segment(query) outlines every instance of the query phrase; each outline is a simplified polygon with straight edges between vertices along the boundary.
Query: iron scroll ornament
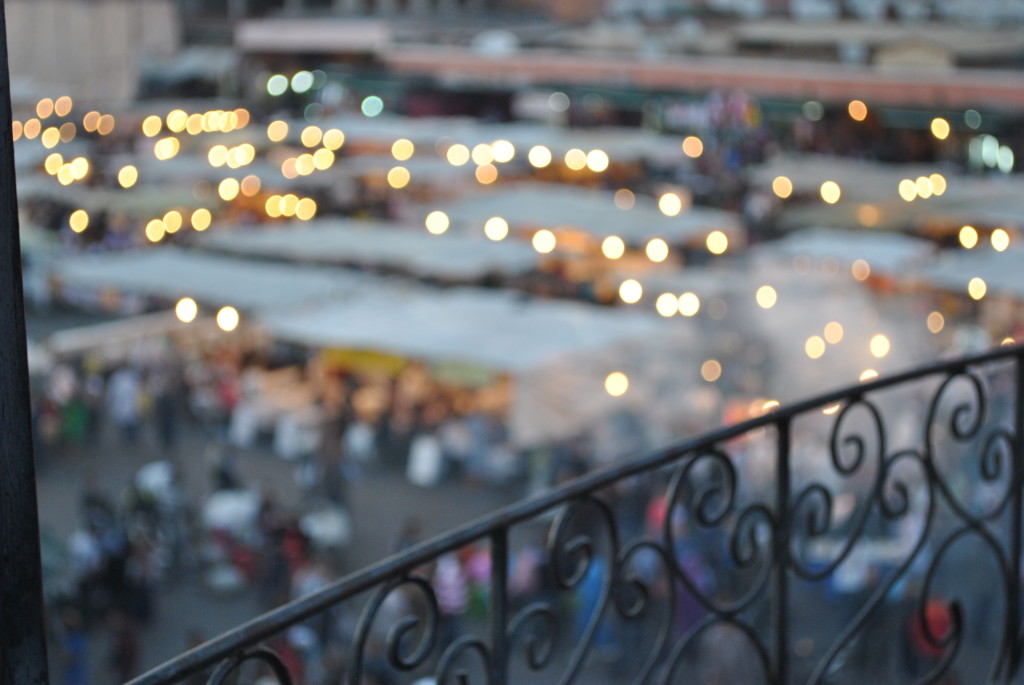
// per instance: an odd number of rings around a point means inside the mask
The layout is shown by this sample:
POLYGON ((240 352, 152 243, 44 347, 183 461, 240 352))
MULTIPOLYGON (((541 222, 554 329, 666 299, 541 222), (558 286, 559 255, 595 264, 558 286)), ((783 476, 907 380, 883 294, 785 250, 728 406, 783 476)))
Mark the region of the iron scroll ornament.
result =
POLYGON ((845 655, 884 613, 898 589, 910 587, 913 619, 930 654, 904 682, 936 682, 959 665, 967 647, 973 607, 968 587, 950 587, 944 579, 967 547, 987 565, 987 582, 998 599, 989 614, 998 633, 991 641, 987 672, 972 679, 1004 683, 1018 676, 1024 628, 1021 608, 1022 482, 1024 407, 1024 345, 884 378, 783 407, 746 423, 724 428, 643 458, 618 463, 425 543, 275 611, 133 681, 136 685, 172 682, 250 649, 282 629, 368 591, 370 595, 349 646, 350 682, 359 683, 370 629, 387 594, 397 590, 417 595, 417 612, 401 618, 386 636, 388 662, 398 672, 432 671, 439 683, 509 684, 512 666, 551 676, 560 683, 583 682, 595 654, 595 640, 603 626, 645 626, 645 652, 620 682, 676 683, 694 677, 688 655, 717 630, 728 629, 743 645, 758 679, 771 683, 830 683, 845 655), (491 565, 507 566, 509 554, 493 544, 519 525, 549 520, 543 565, 557 593, 579 593, 589 579, 594 601, 572 640, 563 606, 547 596, 510 612, 507 576, 495 574, 487 626, 477 626, 445 645, 438 637, 439 608, 431 583, 418 570, 445 554, 490 541, 491 565), (907 532, 895 556, 845 623, 804 663, 793 658, 794 639, 788 619, 793 607, 789 586, 814 587, 832 579, 878 532, 903 527, 907 532), (656 473, 669 512, 659 527, 637 535, 623 524, 608 493, 613 486, 656 473), (728 594, 707 590, 677 554, 700 530, 714 533, 739 580, 728 594), (790 425, 836 404, 841 408, 827 423, 823 452, 812 474, 790 475, 790 425), (751 491, 743 462, 733 453, 735 441, 766 432, 779 434, 774 458, 779 474, 773 491, 751 491), (886 406, 886 393, 912 388, 922 402, 920 416, 886 406), (684 596, 701 606, 702 618, 681 630, 676 606, 684 596), (839 494, 850 500, 851 483, 858 484, 851 515, 843 522, 834 517, 839 494), (894 449, 894 428, 905 428, 911 416, 918 437, 894 449), (822 540, 828 555, 809 553, 822 540), (686 519, 691 531, 673 525, 673 519, 686 519), (928 617, 937 611, 946 619, 937 625, 928 617))

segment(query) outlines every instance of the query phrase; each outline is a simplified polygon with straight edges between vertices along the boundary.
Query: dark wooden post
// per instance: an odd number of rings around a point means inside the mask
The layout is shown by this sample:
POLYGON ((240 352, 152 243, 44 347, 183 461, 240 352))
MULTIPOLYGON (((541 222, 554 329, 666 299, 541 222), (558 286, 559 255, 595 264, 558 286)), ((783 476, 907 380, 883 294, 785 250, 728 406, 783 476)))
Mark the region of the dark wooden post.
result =
POLYGON ((38 523, 33 452, 18 215, 12 133, 12 112, 4 3, 0 0, 0 164, 0 683, 14 685, 35 685, 48 683, 38 523))

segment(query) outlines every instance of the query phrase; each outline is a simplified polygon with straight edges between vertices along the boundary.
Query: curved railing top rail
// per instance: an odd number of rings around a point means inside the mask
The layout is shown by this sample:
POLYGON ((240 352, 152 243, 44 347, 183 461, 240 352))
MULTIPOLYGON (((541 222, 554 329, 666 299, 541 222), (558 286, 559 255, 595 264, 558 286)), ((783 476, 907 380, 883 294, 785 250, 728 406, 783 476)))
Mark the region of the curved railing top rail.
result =
POLYGON ((612 464, 580 477, 561 487, 509 506, 393 555, 366 569, 347 575, 322 589, 272 610, 170 660, 130 681, 130 685, 160 685, 177 681, 210 667, 242 650, 324 610, 402 573, 410 571, 446 553, 463 547, 551 510, 561 504, 636 474, 657 469, 687 454, 696 453, 764 427, 782 425, 803 414, 844 401, 856 400, 869 393, 931 376, 958 374, 975 365, 1016 358, 1024 366, 1024 344, 1004 346, 993 351, 929 364, 904 372, 856 384, 776 408, 761 416, 727 427, 723 427, 659 450, 640 458, 612 464))

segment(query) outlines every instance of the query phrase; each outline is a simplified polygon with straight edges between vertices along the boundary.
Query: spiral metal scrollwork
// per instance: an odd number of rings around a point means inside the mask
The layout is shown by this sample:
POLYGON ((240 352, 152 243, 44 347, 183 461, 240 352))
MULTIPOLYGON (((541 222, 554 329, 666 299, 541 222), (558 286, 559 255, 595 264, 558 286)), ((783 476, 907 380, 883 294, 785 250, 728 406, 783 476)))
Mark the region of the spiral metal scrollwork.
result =
MULTIPOLYGON (((854 678, 855 653, 883 620, 912 624, 920 650, 900 681, 932 683, 986 659, 988 673, 966 675, 971 682, 1008 682, 1019 676, 1024 648, 1024 494, 1021 481, 1024 468, 1024 347, 852 387, 686 443, 635 465, 617 466, 451 534, 353 580, 351 594, 335 593, 315 610, 369 594, 349 645, 347 683, 361 683, 371 652, 409 679, 431 671, 440 685, 507 685, 511 674, 527 671, 563 685, 586 681, 591 668, 616 657, 616 682, 665 683, 699 681, 709 660, 724 643, 750 663, 744 680, 825 685, 837 674, 854 678), (493 575, 485 592, 491 611, 452 639, 432 581, 418 570, 447 553, 489 543, 493 575), (542 550, 529 549, 541 561, 550 584, 511 600, 512 528, 543 522, 548 534, 542 550), (841 594, 841 608, 811 640, 798 639, 794 606, 806 600, 812 613, 841 594), (746 445, 774 433, 778 439, 758 475, 776 473, 775 484, 746 474, 746 445), (1014 361, 1013 411, 1001 384, 982 365, 1014 361), (612 629, 636 648, 623 658, 603 649, 612 629), (622 492, 639 493, 648 509, 616 510, 622 492), (962 569, 985 570, 982 601, 962 569), (821 408, 842 407, 831 419, 821 419, 821 408), (979 623, 988 637, 976 640, 979 623)), ((246 663, 263 663, 283 685, 292 682, 282 659, 253 639, 257 646, 239 648, 240 641, 211 654, 193 655, 179 668, 188 674, 222 659, 209 685, 225 683, 246 663)), ((305 607, 258 634, 265 637, 314 613, 305 607)), ((170 681, 143 678, 137 684, 156 685, 170 681)))

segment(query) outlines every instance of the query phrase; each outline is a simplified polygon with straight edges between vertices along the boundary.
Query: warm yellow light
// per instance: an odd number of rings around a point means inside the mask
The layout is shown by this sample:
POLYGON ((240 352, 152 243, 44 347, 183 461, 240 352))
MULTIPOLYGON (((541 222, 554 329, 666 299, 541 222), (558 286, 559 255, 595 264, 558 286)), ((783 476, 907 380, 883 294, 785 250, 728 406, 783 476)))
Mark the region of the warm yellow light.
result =
POLYGON ((393 144, 391 149, 392 155, 397 161, 405 161, 411 158, 415 151, 414 145, 410 140, 403 138, 395 141, 393 144))
POLYGON ((703 154, 704 148, 703 142, 697 136, 687 136, 682 143, 682 150, 689 158, 698 158, 703 154))
POLYGON ((162 128, 163 124, 161 117, 154 115, 149 115, 143 121, 141 127, 143 134, 147 137, 152 138, 159 134, 162 128))
POLYGON ((837 344, 842 341, 844 334, 844 328, 839 322, 834 321, 827 323, 824 329, 824 337, 827 342, 831 344, 837 344))
POLYGON ((820 194, 824 201, 829 204, 835 204, 841 197, 841 190, 839 185, 833 181, 826 181, 821 185, 820 194))
POLYGON ((826 347, 825 341, 819 336, 815 335, 808 338, 805 342, 805 352, 808 357, 812 359, 819 359, 825 353, 826 347))
POLYGON ((62 164, 57 173, 57 178, 61 185, 67 186, 74 182, 74 178, 72 172, 71 164, 62 164))
POLYGON ((758 306, 764 309, 771 309, 777 302, 778 297, 776 291, 771 285, 763 285, 756 290, 755 298, 758 306))
POLYGON ((425 220, 425 225, 428 231, 433 234, 438 235, 442 234, 447 231, 450 225, 449 217, 443 212, 438 209, 429 213, 425 220))
POLYGON ((856 259, 851 266, 851 273, 856 280, 862 282, 869 278, 871 271, 870 265, 865 259, 856 259))
POLYGON ((297 203, 295 209, 295 217, 302 221, 308 221, 315 217, 317 210, 317 206, 314 200, 310 198, 302 198, 297 203))
POLYGON ((159 219, 153 219, 147 223, 145 230, 145 234, 148 240, 154 243, 158 242, 163 239, 166 234, 166 230, 163 222, 159 219))
POLYGON ((64 96, 58 97, 54 104, 54 113, 59 117, 67 116, 71 111, 73 106, 73 102, 70 96, 64 96))
POLYGON ((447 161, 452 165, 457 167, 462 166, 468 163, 470 159, 470 151, 464 144, 456 143, 448 148, 446 155, 447 161))
POLYGON ((171 210, 166 213, 162 219, 166 231, 172 234, 177 232, 182 227, 183 221, 181 214, 175 210, 171 210))
POLYGON ((883 358, 889 354, 891 346, 889 339, 883 334, 876 334, 871 339, 869 343, 869 349, 872 356, 879 358, 883 358))
POLYGON ((166 117, 166 127, 172 132, 177 133, 184 132, 188 117, 187 113, 180 109, 175 109, 168 113, 166 117))
POLYGON ((206 230, 212 224, 212 216, 210 211, 205 208, 198 208, 191 214, 191 224, 194 230, 201 232, 206 230))
POLYGON ((289 129, 287 122, 280 120, 275 120, 268 124, 266 132, 267 138, 272 142, 281 142, 287 137, 289 129))
POLYGON ((987 285, 985 281, 978 277, 973 277, 968 284, 968 293, 971 298, 975 300, 981 300, 987 294, 987 285))
POLYGON ((313 162, 316 169, 321 171, 329 169, 335 163, 335 156, 334 152, 327 148, 323 148, 316 150, 313 154, 313 162))
POLYGON ((494 156, 493 151, 490 145, 483 143, 475 145, 472 149, 471 156, 472 161, 479 166, 480 165, 491 164, 494 160, 494 156))
POLYGON ((712 254, 721 255, 727 251, 729 242, 727 237, 722 231, 717 230, 713 231, 707 236, 706 243, 708 249, 712 254))
POLYGON ((90 171, 90 165, 87 159, 83 157, 77 157, 70 162, 71 173, 74 180, 81 180, 87 177, 90 171))
POLYGON ((397 189, 405 188, 409 184, 411 177, 410 172, 404 167, 398 166, 390 169, 387 174, 387 181, 390 187, 397 189))
POLYGON ((625 243, 620 237, 613 235, 605 238, 602 242, 601 250, 604 256, 609 259, 615 260, 621 258, 625 252, 625 243))
POLYGON ((547 229, 540 229, 533 234, 532 243, 533 247, 538 253, 545 254, 551 253, 556 246, 556 237, 553 232, 547 229))
POLYGON ((489 163, 478 166, 474 173, 475 177, 480 184, 487 185, 493 183, 498 179, 498 172, 497 167, 489 163))
POLYGON ((602 172, 608 169, 610 162, 609 156, 602 150, 597 149, 589 152, 586 159, 586 166, 592 171, 598 173, 602 172))
POLYGON ((281 215, 288 217, 294 216, 297 210, 299 199, 296 195, 290 193, 281 197, 279 202, 281 215))
POLYGON ((645 251, 648 258, 653 262, 659 263, 665 261, 669 255, 669 247, 663 239, 655 238, 648 242, 645 251))
POLYGON ((180 148, 180 144, 176 137, 167 137, 156 142, 154 146, 154 154, 158 160, 164 161, 172 158, 178 154, 180 148))
POLYGON ((629 304, 633 304, 639 302, 643 294, 643 289, 641 284, 634 279, 627 279, 620 284, 619 295, 623 302, 629 304))
POLYGON ((244 143, 228 151, 227 162, 231 168, 238 168, 251 163, 255 158, 255 147, 248 143, 244 143))
POLYGON ((1011 337, 1006 337, 1000 342, 1001 346, 1008 346, 1016 344, 1015 338, 1011 337))
POLYGON ((284 160, 281 165, 281 172, 284 177, 288 179, 295 179, 299 174, 297 167, 297 158, 291 157, 284 160))
POLYGON ((226 146, 218 144, 212 147, 208 152, 208 161, 214 168, 222 166, 227 162, 228 152, 226 146))
POLYGON ((825 415, 833 415, 839 411, 841 407, 841 403, 836 403, 822 409, 822 413, 825 415))
POLYGON ((623 188, 616 191, 614 195, 614 202, 617 208, 624 210, 632 209, 635 205, 635 195, 631 190, 623 188))
POLYGON ((197 135, 203 131, 203 116, 197 113, 195 113, 187 117, 186 122, 185 131, 191 135, 197 135))
POLYGON ((345 141, 345 135, 340 129, 333 128, 325 131, 322 142, 325 148, 330 150, 335 151, 343 146, 345 141))
POLYGON ((59 153, 54 152, 47 156, 44 162, 44 170, 50 175, 56 175, 60 168, 64 163, 63 156, 59 153))
POLYGON ((552 161, 552 153, 548 148, 542 145, 538 145, 531 148, 528 153, 528 160, 533 167, 538 168, 543 168, 549 166, 552 161))
POLYGON ((941 117, 937 117, 932 120, 930 127, 932 135, 939 140, 945 140, 950 134, 951 129, 947 120, 941 117))
POLYGON ((974 227, 968 225, 961 228, 958 235, 959 241, 964 248, 971 249, 977 245, 978 241, 978 233, 974 227))
POLYGON ((238 108, 234 110, 235 120, 235 127, 239 129, 246 127, 249 124, 251 116, 249 111, 244 108, 238 108))
POLYGON ((587 166, 587 155, 582 149, 574 148, 568 151, 565 156, 564 159, 566 165, 570 170, 577 171, 581 170, 587 166))
POLYGON ((43 146, 48 149, 51 149, 57 145, 60 141, 60 133, 58 127, 47 127, 42 133, 40 139, 43 146))
POLYGON ((689 292, 685 292, 678 297, 677 303, 677 307, 680 314, 686 317, 690 317, 694 316, 699 312, 701 304, 699 297, 695 293, 689 292))
POLYGON ((312 154, 304 153, 298 156, 295 161, 296 170, 298 174, 304 176, 312 174, 314 172, 315 168, 314 160, 312 154))
POLYGON ((945 325, 945 318, 939 311, 931 311, 926 318, 926 326, 931 333, 936 334, 942 331, 945 325))
POLYGON ((947 188, 947 181, 943 175, 937 173, 929 175, 929 179, 932 185, 932 191, 935 196, 940 196, 944 194, 947 188))
POLYGON ((269 218, 278 218, 282 216, 281 207, 281 197, 278 195, 273 195, 266 199, 265 210, 269 218))
POLYGON ((23 126, 21 122, 15 119, 12 123, 12 140, 16 141, 19 140, 23 133, 23 126))
POLYGON ((702 364, 701 369, 701 375, 704 380, 708 382, 716 382, 721 377, 722 369, 721 365, 716 359, 709 359, 702 364))
POLYGON ((54 106, 53 100, 50 98, 44 98, 39 100, 36 106, 36 114, 41 119, 45 119, 53 114, 54 106))
POLYGON ((779 175, 772 181, 772 189, 776 196, 782 199, 787 199, 792 195, 793 189, 792 181, 786 176, 779 175))
POLYGON ((656 300, 655 305, 656 311, 662 316, 667 318, 675 315, 678 311, 678 298, 672 293, 662 293, 656 300))
POLYGON ((860 382, 865 382, 874 379, 878 377, 878 372, 871 368, 865 370, 860 374, 859 379, 860 382))
POLYGON ((509 140, 500 139, 495 141, 491 144, 491 148, 495 163, 507 163, 514 159, 516 152, 514 145, 509 140))
POLYGON ((23 127, 23 134, 25 138, 31 140, 36 138, 40 133, 42 129, 41 122, 37 119, 33 118, 25 121, 23 127))
POLYGON ((198 306, 194 299, 188 297, 184 297, 177 302, 175 308, 175 313, 178 319, 184 323, 190 323, 195 320, 198 314, 198 306))
POLYGON ((97 111, 93 110, 86 113, 82 118, 83 128, 88 132, 95 132, 97 129, 101 114, 97 111))
POLYGON ((781 403, 777 400, 772 399, 764 402, 761 407, 761 412, 766 413, 781 406, 781 403))
POLYGON ((869 227, 873 227, 877 226, 880 220, 881 216, 879 209, 875 206, 870 204, 860 205, 857 211, 857 219, 862 226, 869 227))
POLYGON ((858 99, 854 99, 848 105, 848 114, 856 121, 864 121, 867 117, 868 109, 865 103, 858 99))
POLYGON ((487 238, 493 241, 499 241, 504 239, 509 234, 509 225, 502 217, 492 217, 485 222, 484 227, 484 232, 487 238))
POLYGON ((621 372, 613 372, 606 377, 605 382, 605 388, 607 393, 615 398, 623 395, 627 392, 629 384, 628 376, 621 372))
POLYGON ((89 217, 86 211, 78 208, 77 210, 73 211, 69 217, 69 227, 76 233, 81 233, 88 227, 89 221, 89 217))
POLYGON ((933 188, 930 178, 921 176, 917 178, 915 182, 915 189, 917 194, 923 199, 929 199, 933 194, 933 188))
POLYGON ((258 176, 250 174, 243 178, 240 183, 240 190, 241 194, 247 197, 253 197, 258 193, 261 187, 261 181, 258 176))
POLYGON ((996 251, 1001 252, 1005 251, 1009 247, 1010 241, 1010 237, 1007 231, 1001 228, 997 228, 991 234, 990 238, 992 246, 996 251))
POLYGON ((219 328, 226 332, 230 332, 236 329, 240 321, 239 313, 234 307, 226 306, 220 309, 216 316, 216 322, 219 328))
POLYGON ((682 201, 679 195, 675 193, 665 193, 660 197, 658 202, 659 210, 666 216, 673 217, 678 215, 682 210, 682 201))
POLYGON ((231 201, 235 199, 239 193, 240 189, 240 184, 235 178, 225 178, 218 184, 218 194, 223 201, 231 201))

